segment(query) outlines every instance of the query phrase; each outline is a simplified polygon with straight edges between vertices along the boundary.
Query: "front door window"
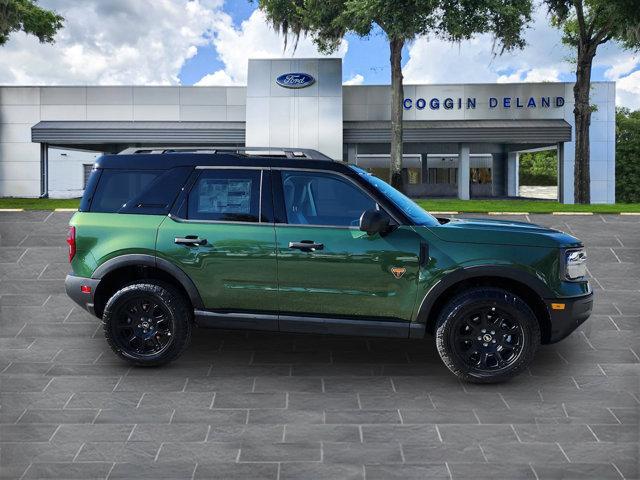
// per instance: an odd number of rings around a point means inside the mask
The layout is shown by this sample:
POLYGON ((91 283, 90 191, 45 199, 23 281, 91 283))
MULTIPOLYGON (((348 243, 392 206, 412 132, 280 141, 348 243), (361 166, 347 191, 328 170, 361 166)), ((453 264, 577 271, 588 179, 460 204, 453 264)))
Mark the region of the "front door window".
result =
POLYGON ((357 227, 362 213, 367 210, 373 210, 377 208, 376 202, 351 182, 336 175, 317 172, 293 171, 284 171, 282 174, 285 209, 288 223, 292 225, 314 225, 348 227, 357 227))

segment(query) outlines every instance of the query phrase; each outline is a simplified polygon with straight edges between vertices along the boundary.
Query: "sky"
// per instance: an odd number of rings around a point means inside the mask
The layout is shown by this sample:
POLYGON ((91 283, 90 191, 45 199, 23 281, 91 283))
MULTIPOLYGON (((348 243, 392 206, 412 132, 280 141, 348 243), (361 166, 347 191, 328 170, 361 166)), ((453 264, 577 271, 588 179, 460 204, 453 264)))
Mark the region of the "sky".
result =
MULTIPOLYGON (((284 39, 267 24, 255 1, 243 0, 81 0, 39 0, 42 6, 56 10, 66 18, 65 28, 58 33, 55 45, 41 44, 33 37, 17 32, 4 47, 0 47, 0 85, 241 85, 246 84, 247 58, 314 57, 320 55, 310 39, 302 38, 295 51, 290 47, 284 51, 284 39)), ((535 8, 534 20, 524 35, 528 44, 524 49, 497 56, 492 51, 492 37, 484 34, 458 44, 451 44, 435 38, 420 37, 403 50, 403 71, 406 83, 462 83, 569 81, 574 79, 571 51, 562 44, 560 32, 550 26, 544 7, 535 8)), ((377 30, 367 39, 348 34, 333 56, 343 58, 343 83, 348 84, 390 84, 389 49, 384 34, 377 30)), ((616 80, 618 105, 640 110, 640 53, 627 52, 613 42, 599 48, 594 64, 592 80, 616 80)))

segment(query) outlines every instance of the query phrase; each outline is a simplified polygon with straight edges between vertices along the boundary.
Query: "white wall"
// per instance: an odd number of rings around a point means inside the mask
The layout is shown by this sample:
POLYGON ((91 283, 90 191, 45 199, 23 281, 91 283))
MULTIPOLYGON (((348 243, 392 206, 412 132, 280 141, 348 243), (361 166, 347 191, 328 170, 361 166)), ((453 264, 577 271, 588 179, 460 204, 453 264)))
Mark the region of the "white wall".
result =
POLYGON ((40 145, 31 143, 31 126, 40 121, 40 88, 22 87, 5 87, 0 89, 0 196, 12 196, 35 197, 40 194, 40 145))
POLYGON ((255 60, 249 60, 247 95, 246 146, 294 147, 315 149, 334 159, 342 159, 342 138, 343 134, 342 121, 342 64, 340 59, 327 59, 255 60), (309 74, 315 78, 315 83, 305 88, 293 89, 281 87, 276 82, 276 78, 282 74, 300 72, 309 74))
MULTIPOLYGON (((224 121, 245 121, 246 87, 135 87, 131 86, 97 87, 0 87, 0 196, 35 197, 40 196, 40 145, 31 142, 31 127, 41 121, 224 121)), ((69 190, 77 192, 82 189, 82 176, 77 174, 76 164, 83 160, 73 161, 50 155, 50 190, 57 192, 69 190), (69 179, 65 179, 65 172, 68 168, 69 179), (73 185, 68 184, 71 178, 75 179, 73 185)))
POLYGON ((82 196, 84 185, 84 164, 93 164, 102 153, 65 149, 49 148, 49 196, 52 198, 76 198, 82 196))

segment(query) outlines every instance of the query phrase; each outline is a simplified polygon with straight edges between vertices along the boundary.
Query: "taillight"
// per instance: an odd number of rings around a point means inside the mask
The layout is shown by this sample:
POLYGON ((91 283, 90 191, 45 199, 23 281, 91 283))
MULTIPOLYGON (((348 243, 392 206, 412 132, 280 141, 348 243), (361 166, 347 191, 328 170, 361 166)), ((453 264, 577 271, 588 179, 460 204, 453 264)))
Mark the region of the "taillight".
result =
POLYGON ((70 226, 66 240, 69 247, 68 256, 69 262, 71 262, 75 255, 76 251, 76 230, 74 226, 70 226))

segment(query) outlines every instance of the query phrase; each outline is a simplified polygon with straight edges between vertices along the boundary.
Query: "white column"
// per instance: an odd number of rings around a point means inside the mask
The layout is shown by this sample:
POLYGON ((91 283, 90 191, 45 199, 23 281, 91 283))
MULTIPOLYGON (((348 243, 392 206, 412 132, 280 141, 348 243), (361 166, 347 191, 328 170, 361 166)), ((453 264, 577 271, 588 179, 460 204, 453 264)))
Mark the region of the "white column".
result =
POLYGON ((508 152, 507 163, 507 195, 511 197, 519 196, 519 152, 508 152))
POLYGON ((470 199, 470 148, 469 144, 459 143, 458 166, 458 173, 457 177, 458 183, 458 198, 461 199, 466 200, 470 199))
POLYGON ((573 183, 574 179, 573 175, 574 165, 574 157, 568 158, 567 155, 575 155, 575 142, 559 142, 557 150, 558 174, 558 202, 565 204, 574 204, 574 185, 573 183))

